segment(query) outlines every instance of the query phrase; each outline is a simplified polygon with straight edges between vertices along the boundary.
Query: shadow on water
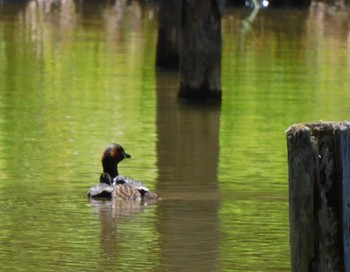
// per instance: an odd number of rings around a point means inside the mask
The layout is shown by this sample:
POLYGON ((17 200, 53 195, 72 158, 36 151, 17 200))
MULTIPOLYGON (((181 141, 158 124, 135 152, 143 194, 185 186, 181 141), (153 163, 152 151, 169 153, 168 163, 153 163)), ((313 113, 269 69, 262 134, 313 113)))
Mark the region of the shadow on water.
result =
POLYGON ((160 235, 161 260, 160 269, 165 269, 171 267, 175 271, 182 270, 184 266, 201 268, 210 271, 215 271, 218 267, 218 251, 220 236, 218 211, 220 204, 218 185, 219 129, 220 106, 202 106, 184 105, 176 102, 178 88, 177 83, 177 74, 169 72, 158 72, 157 77, 157 130, 158 140, 157 145, 158 161, 157 165, 159 170, 157 189, 164 197, 164 201, 157 207, 157 215, 159 219, 158 228, 160 235))

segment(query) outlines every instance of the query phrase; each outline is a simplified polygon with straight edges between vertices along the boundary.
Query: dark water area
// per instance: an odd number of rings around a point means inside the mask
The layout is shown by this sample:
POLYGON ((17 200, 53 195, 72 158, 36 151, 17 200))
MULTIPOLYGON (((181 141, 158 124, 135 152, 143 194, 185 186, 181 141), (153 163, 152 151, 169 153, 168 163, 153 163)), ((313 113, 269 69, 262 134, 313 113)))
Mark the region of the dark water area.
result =
POLYGON ((157 34, 157 8, 155 4, 139 1, 68 1, 52 1, 0 2, 0 270, 27 271, 259 271, 290 271, 288 204, 288 179, 285 129, 295 123, 325 120, 349 120, 350 81, 349 76, 350 25, 347 8, 314 2, 308 10, 229 8, 223 16, 222 107, 204 107, 180 104, 177 100, 178 76, 176 72, 157 71, 154 66, 157 34), (122 175, 141 180, 163 197, 161 202, 144 206, 129 201, 88 201, 86 191, 96 183, 102 170, 100 160, 103 149, 111 142, 119 142, 133 158, 121 162, 119 169, 122 175))

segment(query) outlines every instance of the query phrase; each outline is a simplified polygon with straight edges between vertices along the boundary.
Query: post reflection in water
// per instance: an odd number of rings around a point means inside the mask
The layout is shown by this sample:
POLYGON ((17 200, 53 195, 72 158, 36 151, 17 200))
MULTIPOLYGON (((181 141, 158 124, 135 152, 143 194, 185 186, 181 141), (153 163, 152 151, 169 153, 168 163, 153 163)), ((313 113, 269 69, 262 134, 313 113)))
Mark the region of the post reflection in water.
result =
POLYGON ((203 269, 207 271, 216 271, 219 265, 218 260, 220 239, 218 210, 220 205, 220 199, 218 189, 219 126, 220 106, 209 107, 194 105, 183 105, 175 101, 178 89, 177 82, 177 74, 164 72, 158 72, 157 77, 157 130, 158 140, 157 144, 158 158, 158 177, 157 190, 163 195, 164 199, 157 207, 158 224, 157 229, 159 233, 161 253, 160 270, 170 268, 176 271, 186 268, 191 268, 203 269))

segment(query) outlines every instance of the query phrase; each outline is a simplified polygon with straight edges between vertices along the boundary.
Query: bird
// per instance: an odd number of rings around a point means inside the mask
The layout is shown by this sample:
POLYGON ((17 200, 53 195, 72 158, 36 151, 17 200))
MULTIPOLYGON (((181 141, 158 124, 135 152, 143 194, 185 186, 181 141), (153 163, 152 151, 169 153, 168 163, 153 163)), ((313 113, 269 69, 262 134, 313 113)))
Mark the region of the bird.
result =
POLYGON ((107 198, 123 200, 138 200, 142 203, 151 200, 160 200, 160 197, 155 193, 149 190, 142 182, 120 175, 118 171, 118 164, 126 158, 131 158, 131 156, 125 152, 124 148, 120 144, 112 143, 103 152, 101 161, 102 161, 103 172, 100 176, 100 182, 94 186, 92 186, 88 192, 88 196, 91 198, 107 198))

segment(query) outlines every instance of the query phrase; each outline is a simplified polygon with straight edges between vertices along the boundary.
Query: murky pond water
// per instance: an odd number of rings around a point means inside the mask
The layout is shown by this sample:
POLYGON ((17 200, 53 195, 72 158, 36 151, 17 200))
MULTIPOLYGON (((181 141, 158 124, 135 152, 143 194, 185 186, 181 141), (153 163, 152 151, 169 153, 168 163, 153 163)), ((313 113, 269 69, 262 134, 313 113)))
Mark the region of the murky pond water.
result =
POLYGON ((154 67, 157 30, 156 7, 136 1, 100 1, 98 5, 87 1, 29 1, 28 3, 0 4, 0 269, 19 271, 267 271, 290 271, 288 216, 288 192, 285 129, 295 122, 350 119, 350 95, 349 20, 347 11, 314 3, 309 10, 263 10, 253 15, 249 9, 228 9, 223 19, 223 47, 222 76, 223 102, 220 108, 193 107, 176 102, 178 84, 176 72, 157 72, 154 67), (163 202, 146 206, 128 202, 90 201, 86 198, 87 189, 97 182, 101 171, 100 158, 103 149, 111 142, 121 143, 133 158, 120 164, 120 173, 143 181, 163 196, 163 202))

